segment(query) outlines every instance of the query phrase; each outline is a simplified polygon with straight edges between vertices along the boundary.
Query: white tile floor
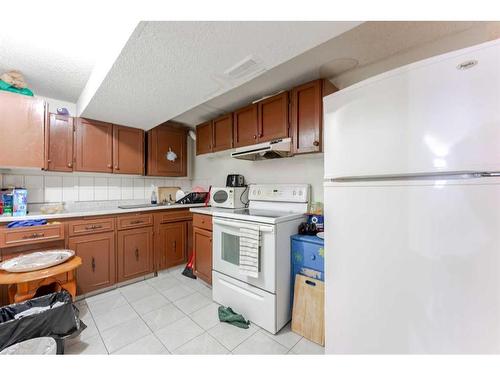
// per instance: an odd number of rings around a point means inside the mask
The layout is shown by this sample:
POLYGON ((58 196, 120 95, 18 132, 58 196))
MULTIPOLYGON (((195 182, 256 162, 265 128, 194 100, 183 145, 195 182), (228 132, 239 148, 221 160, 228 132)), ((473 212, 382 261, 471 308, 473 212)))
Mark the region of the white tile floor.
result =
POLYGON ((189 279, 181 275, 182 267, 177 267, 161 273, 156 277, 112 290, 77 302, 82 320, 87 326, 80 336, 66 342, 65 354, 300 354, 324 354, 324 348, 292 332, 288 324, 277 335, 273 335, 253 324, 246 330, 219 321, 217 311, 218 305, 212 301, 210 288, 202 281, 189 279))

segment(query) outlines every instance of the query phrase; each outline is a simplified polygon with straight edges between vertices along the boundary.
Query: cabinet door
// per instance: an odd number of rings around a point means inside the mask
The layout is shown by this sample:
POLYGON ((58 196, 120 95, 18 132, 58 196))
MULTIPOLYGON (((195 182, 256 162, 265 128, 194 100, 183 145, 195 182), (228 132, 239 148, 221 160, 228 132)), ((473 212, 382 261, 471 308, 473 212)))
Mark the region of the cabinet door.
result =
POLYGON ((233 147, 233 114, 227 114, 216 119, 212 121, 213 137, 213 146, 212 151, 215 152, 229 149, 233 147))
POLYGON ((150 226, 145 228, 133 229, 119 231, 117 239, 118 241, 117 253, 118 269, 118 281, 122 281, 135 278, 149 273, 153 272, 153 230, 150 226))
POLYGON ((101 172, 112 172, 112 124, 79 118, 76 120, 75 133, 75 171, 101 172))
POLYGON ((133 174, 144 175, 144 130, 117 125, 113 125, 113 173, 133 174))
POLYGON ((179 177, 187 175, 187 134, 186 129, 174 127, 166 125, 161 125, 148 132, 148 169, 147 174, 153 176, 164 176, 179 177), (178 157, 173 161, 167 159, 167 154, 171 150, 178 157))
POLYGON ((69 248, 75 251, 76 255, 82 258, 82 264, 77 270, 77 293, 80 294, 111 286, 115 283, 115 247, 114 232, 97 234, 74 237, 69 239, 69 248))
POLYGON ((187 238, 186 242, 187 254, 187 260, 189 260, 194 251, 193 248, 193 222, 192 220, 186 222, 187 228, 187 238))
POLYGON ((291 136, 293 139, 293 152, 296 154, 318 152, 322 152, 322 129, 323 125, 322 112, 322 100, 324 88, 323 86, 327 85, 327 94, 336 91, 336 88, 328 82, 321 80, 316 80, 294 88, 291 93, 291 136))
POLYGON ((257 104, 254 104, 238 110, 234 112, 233 119, 233 141, 234 147, 239 147, 248 145, 256 143, 257 139, 258 131, 258 109, 257 104))
POLYGON ((186 222, 173 222, 175 223, 161 224, 160 226, 158 240, 159 264, 160 270, 184 263, 186 260, 186 222))
POLYGON ((45 103, 43 100, 10 92, 0 91, 0 167, 13 167, 44 168, 45 164, 44 132, 45 120, 45 103))
POLYGON ((276 139, 288 137, 288 129, 289 125, 288 116, 288 92, 285 92, 263 100, 258 103, 258 113, 259 123, 258 142, 264 142, 276 139))
POLYGON ((213 142, 212 137, 213 133, 212 128, 212 122, 210 121, 205 123, 201 124, 196 127, 196 155, 204 154, 212 152, 213 145, 212 144, 213 142))
POLYGON ((212 232, 196 227, 193 230, 193 237, 195 260, 195 275, 211 285, 212 277, 212 232))
POLYGON ((47 129, 47 146, 47 169, 51 171, 70 172, 73 170, 73 135, 74 131, 73 124, 73 117, 65 116, 54 114, 50 114, 47 129))

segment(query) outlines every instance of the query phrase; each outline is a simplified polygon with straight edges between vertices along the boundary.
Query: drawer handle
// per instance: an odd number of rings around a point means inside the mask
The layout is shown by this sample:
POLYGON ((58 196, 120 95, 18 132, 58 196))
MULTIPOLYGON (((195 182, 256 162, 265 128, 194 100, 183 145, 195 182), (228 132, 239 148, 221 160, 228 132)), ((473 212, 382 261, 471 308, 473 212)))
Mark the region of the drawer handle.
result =
POLYGON ((102 227, 102 225, 98 225, 96 224, 94 225, 90 225, 85 227, 86 230, 90 230, 103 228, 102 227))
POLYGON ((130 222, 132 223, 130 224, 140 224, 144 222, 143 220, 135 220, 130 222))
POLYGON ((135 250, 136 261, 137 260, 138 262, 139 258, 139 251, 137 247, 135 250))
POLYGON ((29 235, 25 235, 24 234, 23 239, 34 239, 43 237, 46 235, 43 233, 34 233, 29 235))
POLYGON ((318 142, 317 140, 313 142, 313 146, 317 146, 315 147, 319 146, 319 140, 318 142))
POLYGON ((92 271, 95 272, 96 264, 95 259, 96 258, 92 257, 92 263, 91 261, 92 271))
POLYGON ((314 255, 311 255, 311 260, 313 260, 313 262, 316 258, 316 255, 312 254, 314 255))
POLYGON ((305 283, 311 286, 316 286, 316 283, 310 280, 306 280, 305 283))

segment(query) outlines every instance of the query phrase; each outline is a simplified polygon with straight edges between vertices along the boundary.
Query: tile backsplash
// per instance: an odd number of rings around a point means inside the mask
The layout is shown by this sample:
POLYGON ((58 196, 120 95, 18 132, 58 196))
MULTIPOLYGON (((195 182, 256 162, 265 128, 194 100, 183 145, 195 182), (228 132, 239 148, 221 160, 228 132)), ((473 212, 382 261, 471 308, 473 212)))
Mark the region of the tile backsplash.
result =
POLYGON ((191 180, 187 178, 158 178, 139 176, 120 176, 104 174, 66 174, 47 172, 31 172, 7 171, 0 176, 1 183, 3 188, 15 186, 28 188, 28 203, 32 204, 39 203, 104 201, 137 200, 149 200, 151 195, 151 185, 160 186, 177 186, 186 191, 191 190, 191 180))

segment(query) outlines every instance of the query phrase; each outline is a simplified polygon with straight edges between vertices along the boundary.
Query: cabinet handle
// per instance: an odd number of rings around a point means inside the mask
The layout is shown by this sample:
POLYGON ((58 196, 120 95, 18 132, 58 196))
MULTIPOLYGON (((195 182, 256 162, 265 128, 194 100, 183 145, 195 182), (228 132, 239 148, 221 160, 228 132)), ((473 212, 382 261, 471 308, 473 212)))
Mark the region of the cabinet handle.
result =
POLYGON ((24 234, 23 239, 34 239, 44 237, 45 234, 43 233, 32 233, 34 234, 25 235, 24 234))
POLYGON ((319 146, 319 141, 314 141, 313 144, 315 146, 319 146))
POLYGON ((86 230, 90 230, 102 228, 102 225, 97 225, 98 224, 94 225, 90 225, 85 227, 86 230))
POLYGON ((254 135, 253 138, 256 139, 257 137, 257 135, 254 135))
POLYGON ((263 133, 259 133, 258 136, 260 139, 263 135, 263 133))
POLYGON ((139 251, 137 247, 135 250, 136 261, 137 260, 138 262, 139 258, 139 251))
POLYGON ((107 168, 112 168, 112 164, 107 164, 107 168))
POLYGON ((132 224, 139 224, 143 223, 143 220, 135 220, 133 221, 129 222, 132 224))
POLYGON ((175 240, 172 242, 173 248, 174 253, 176 253, 176 241, 175 240))
POLYGON ((115 165, 115 170, 119 170, 119 169, 118 165, 115 165))
POLYGON ((53 162, 49 159, 46 161, 49 163, 53 162))
POLYGON ((96 264, 95 259, 96 258, 92 257, 92 263, 91 261, 92 271, 95 272, 96 264))
POLYGON ((72 163, 71 162, 66 165, 70 168, 72 168, 72 163))

